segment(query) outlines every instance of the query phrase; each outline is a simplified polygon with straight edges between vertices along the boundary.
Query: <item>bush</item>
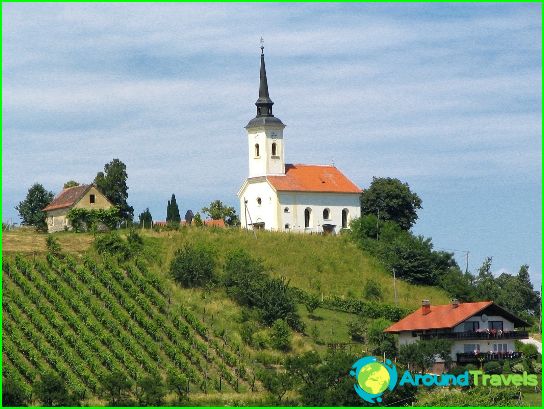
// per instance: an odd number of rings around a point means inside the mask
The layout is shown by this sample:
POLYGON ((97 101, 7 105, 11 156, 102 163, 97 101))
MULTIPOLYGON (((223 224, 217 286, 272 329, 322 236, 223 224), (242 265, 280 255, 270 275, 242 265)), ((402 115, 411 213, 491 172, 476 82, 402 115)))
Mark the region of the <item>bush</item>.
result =
POLYGON ((213 252, 208 248, 203 246, 191 245, 187 244, 177 251, 170 267, 170 273, 176 281, 185 287, 200 287, 213 282, 216 263, 213 252))
POLYGON ((147 376, 138 380, 136 387, 136 395, 138 399, 140 406, 160 406, 167 392, 167 389, 161 377, 159 376, 147 376))
POLYGON ((465 366, 465 370, 470 371, 478 370, 478 367, 476 365, 472 364, 468 364, 465 366))
POLYGON ((502 373, 507 374, 511 374, 512 372, 510 361, 507 358, 504 363, 502 373))
POLYGON ((291 340, 292 336, 291 331, 288 324, 282 319, 278 319, 273 323, 271 331, 271 345, 276 349, 284 351, 289 351, 291 348, 291 340))
POLYGON ((489 361, 491 362, 486 362, 483 367, 484 372, 487 374, 501 374, 502 372, 502 367, 500 363, 496 361, 489 361))
POLYGON ((369 279, 365 284, 363 290, 363 298, 364 298, 371 301, 378 301, 382 300, 383 296, 382 290, 379 283, 372 279, 369 279))
POLYGON ((525 369, 523 363, 519 362, 512 366, 512 372, 516 374, 521 374, 523 373, 525 369))
POLYGON ((319 307, 320 307, 321 303, 318 296, 312 294, 308 294, 306 297, 304 304, 305 304, 307 310, 310 315, 319 307))
POLYGON ((57 238, 50 234, 48 234, 46 240, 46 246, 49 252, 54 255, 59 255, 61 252, 61 247, 59 242, 57 238))
POLYGON ((464 366, 460 365, 456 365, 447 372, 451 374, 457 376, 464 373, 466 370, 466 368, 464 366))
POLYGON ((131 253, 131 249, 127 241, 123 240, 121 236, 116 232, 109 232, 111 233, 101 234, 96 237, 94 242, 94 246, 99 254, 108 254, 115 255, 124 260, 130 259, 131 253))
POLYGON ((355 320, 348 322, 348 333, 353 341, 364 342, 365 338, 365 333, 367 328, 368 322, 365 318, 360 317, 355 320))
POLYGON ((4 380, 2 387, 2 406, 7 407, 5 406, 15 407, 28 406, 29 402, 31 398, 31 394, 22 381, 18 379, 8 378, 4 380))

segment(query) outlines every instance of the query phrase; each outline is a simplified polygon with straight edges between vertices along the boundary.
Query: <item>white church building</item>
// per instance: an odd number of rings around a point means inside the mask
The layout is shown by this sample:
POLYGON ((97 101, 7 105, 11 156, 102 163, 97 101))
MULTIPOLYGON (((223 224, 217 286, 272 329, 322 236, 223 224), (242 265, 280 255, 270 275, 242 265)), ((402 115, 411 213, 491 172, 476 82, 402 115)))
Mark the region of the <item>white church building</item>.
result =
POLYGON ((242 228, 294 232, 336 234, 348 228, 351 220, 360 217, 360 199, 361 189, 351 181, 335 166, 325 165, 285 164, 285 141, 283 133, 285 126, 279 118, 275 117, 272 112, 273 103, 269 96, 263 49, 261 46, 261 59, 259 97, 256 103, 257 115, 247 125, 249 175, 238 192, 240 203, 240 216, 242 228))

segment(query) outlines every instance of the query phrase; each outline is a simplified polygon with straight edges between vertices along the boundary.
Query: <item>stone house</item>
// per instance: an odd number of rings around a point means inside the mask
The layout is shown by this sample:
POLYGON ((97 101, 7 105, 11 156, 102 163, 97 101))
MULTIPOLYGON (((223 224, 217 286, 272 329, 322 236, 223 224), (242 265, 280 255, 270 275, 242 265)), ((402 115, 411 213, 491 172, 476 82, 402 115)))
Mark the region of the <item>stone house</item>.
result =
POLYGON ((73 229, 67 217, 68 212, 73 208, 100 209, 108 209, 114 206, 93 184, 87 184, 63 189, 53 200, 50 204, 43 209, 46 214, 46 221, 49 233, 73 229))

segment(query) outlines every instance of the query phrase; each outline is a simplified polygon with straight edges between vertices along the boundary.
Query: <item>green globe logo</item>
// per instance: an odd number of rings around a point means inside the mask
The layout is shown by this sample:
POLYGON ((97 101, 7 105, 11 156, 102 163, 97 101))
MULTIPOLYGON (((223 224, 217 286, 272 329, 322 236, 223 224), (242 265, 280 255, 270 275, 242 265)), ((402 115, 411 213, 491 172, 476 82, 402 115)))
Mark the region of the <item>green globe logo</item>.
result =
POLYGON ((371 394, 377 395, 385 391, 389 385, 390 379, 389 371, 379 362, 374 362, 364 366, 360 371, 357 378, 358 382, 362 389, 371 394))
POLYGON ((367 356, 355 362, 350 373, 356 380, 354 387, 355 391, 361 398, 370 403, 382 402, 381 395, 387 390, 392 391, 396 385, 398 377, 395 365, 388 359, 383 362, 379 362, 377 358, 372 356, 367 356))

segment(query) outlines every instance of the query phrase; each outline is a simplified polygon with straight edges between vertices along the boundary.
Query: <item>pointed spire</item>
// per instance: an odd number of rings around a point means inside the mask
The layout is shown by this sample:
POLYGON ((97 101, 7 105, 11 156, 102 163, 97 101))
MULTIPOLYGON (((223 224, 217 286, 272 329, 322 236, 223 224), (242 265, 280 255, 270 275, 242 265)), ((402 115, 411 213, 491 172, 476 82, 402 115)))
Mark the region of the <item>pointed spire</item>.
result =
POLYGON ((272 112, 272 108, 273 102, 270 98, 269 95, 267 79, 265 64, 264 55, 264 41, 261 36, 261 51, 260 72, 260 76, 259 97, 256 103, 257 109, 257 116, 273 116, 272 112))

